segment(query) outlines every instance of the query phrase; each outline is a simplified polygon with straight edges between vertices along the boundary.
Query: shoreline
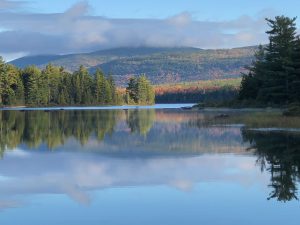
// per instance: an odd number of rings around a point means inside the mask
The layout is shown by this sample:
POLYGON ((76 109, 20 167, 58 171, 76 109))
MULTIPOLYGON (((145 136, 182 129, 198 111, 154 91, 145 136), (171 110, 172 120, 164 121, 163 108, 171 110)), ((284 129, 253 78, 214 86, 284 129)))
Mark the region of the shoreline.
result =
POLYGON ((183 103, 185 104, 165 104, 145 105, 132 105, 112 106, 59 106, 39 107, 30 107, 26 106, 24 107, 20 106, 12 107, 6 107, 0 108, 0 111, 49 111, 80 110, 119 110, 140 109, 180 109, 183 107, 191 107, 195 105, 196 104, 187 104, 183 103))

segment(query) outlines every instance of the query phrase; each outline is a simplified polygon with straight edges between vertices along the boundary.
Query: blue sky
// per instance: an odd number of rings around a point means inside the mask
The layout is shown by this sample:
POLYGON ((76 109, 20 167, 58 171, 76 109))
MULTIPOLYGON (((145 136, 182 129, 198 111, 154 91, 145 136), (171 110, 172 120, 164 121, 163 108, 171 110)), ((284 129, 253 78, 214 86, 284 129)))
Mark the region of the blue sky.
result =
MULTIPOLYGON (((256 16, 258 14, 264 11, 268 11, 280 14, 284 14, 290 16, 297 16, 299 13, 300 1, 296 0, 233 0, 153 0, 122 0, 90 0, 88 1, 91 6, 91 14, 115 18, 166 18, 182 12, 191 12, 196 19, 205 20, 222 20, 233 19, 242 15, 256 16)), ((35 0, 31 5, 31 10, 42 12, 63 12, 79 1, 73 0, 35 0)))
POLYGON ((49 54, 63 54, 87 52, 118 47, 136 47, 140 46, 161 47, 175 47, 185 46, 201 48, 228 48, 262 44, 267 43, 267 37, 265 33, 267 26, 264 18, 283 14, 290 17, 298 16, 300 5, 300 1, 294 0, 266 0, 262 1, 256 0, 228 0, 224 1, 218 0, 153 0, 149 1, 137 0, 90 0, 86 1, 68 0, 30 0, 26 1, 0 0, 0 54, 7 60, 26 55, 49 54))

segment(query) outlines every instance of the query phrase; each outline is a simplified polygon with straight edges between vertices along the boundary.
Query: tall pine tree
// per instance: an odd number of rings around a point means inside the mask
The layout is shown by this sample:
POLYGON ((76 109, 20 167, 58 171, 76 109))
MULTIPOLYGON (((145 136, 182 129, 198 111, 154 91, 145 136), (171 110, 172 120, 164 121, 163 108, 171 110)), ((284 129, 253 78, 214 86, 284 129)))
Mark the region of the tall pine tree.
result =
POLYGON ((290 92, 290 71, 291 73, 290 66, 292 62, 292 56, 295 44, 296 38, 296 26, 295 22, 296 18, 290 18, 282 16, 279 16, 274 19, 276 20, 267 19, 268 25, 270 26, 270 30, 266 32, 269 36, 269 43, 266 49, 265 61, 264 70, 264 74, 262 87, 258 95, 258 99, 266 102, 278 104, 284 104, 288 103, 290 92))

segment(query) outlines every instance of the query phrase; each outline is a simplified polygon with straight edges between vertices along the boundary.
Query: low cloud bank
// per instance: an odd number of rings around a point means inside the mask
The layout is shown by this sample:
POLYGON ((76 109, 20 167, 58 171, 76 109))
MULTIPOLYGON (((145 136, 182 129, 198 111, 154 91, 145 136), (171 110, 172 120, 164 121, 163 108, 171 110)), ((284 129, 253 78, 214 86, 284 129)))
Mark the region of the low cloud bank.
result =
POLYGON ((155 47, 163 47, 186 46, 204 48, 227 48, 254 45, 267 42, 267 38, 264 32, 266 28, 266 24, 264 20, 265 15, 260 14, 255 18, 247 16, 242 16, 234 20, 226 21, 200 21, 193 18, 192 14, 185 12, 166 19, 114 19, 97 16, 93 16, 89 14, 90 7, 87 2, 80 2, 69 9, 62 13, 44 14, 24 12, 19 10, 27 2, 0 0, 0 54, 10 56, 22 53, 24 55, 28 54, 32 55, 37 54, 62 54, 95 51, 96 50, 127 46, 132 47, 144 46, 155 47))

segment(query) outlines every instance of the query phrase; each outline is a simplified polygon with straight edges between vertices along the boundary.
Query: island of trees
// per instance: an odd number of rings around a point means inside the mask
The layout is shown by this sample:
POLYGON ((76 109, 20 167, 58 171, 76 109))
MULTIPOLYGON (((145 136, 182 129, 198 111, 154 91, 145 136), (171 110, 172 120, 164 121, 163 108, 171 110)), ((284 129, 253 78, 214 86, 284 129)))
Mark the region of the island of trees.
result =
POLYGON ((45 69, 41 70, 35 66, 30 66, 22 70, 12 65, 5 63, 0 57, 0 106, 48 106, 59 105, 63 106, 68 105, 110 105, 133 104, 141 104, 143 105, 154 104, 155 97, 153 88, 146 76, 142 75, 136 78, 131 78, 125 93, 119 90, 116 86, 112 75, 107 76, 100 70, 96 70, 95 74, 90 74, 88 70, 82 66, 74 73, 70 73, 64 70, 64 68, 51 65, 47 65, 45 69))
POLYGON ((279 16, 274 19, 266 19, 270 28, 266 33, 269 35, 269 43, 265 46, 260 46, 255 56, 255 60, 249 68, 248 66, 248 73, 243 75, 238 99, 246 105, 271 106, 278 106, 299 105, 300 101, 300 39, 296 32, 296 18, 290 18, 283 16, 279 16))

